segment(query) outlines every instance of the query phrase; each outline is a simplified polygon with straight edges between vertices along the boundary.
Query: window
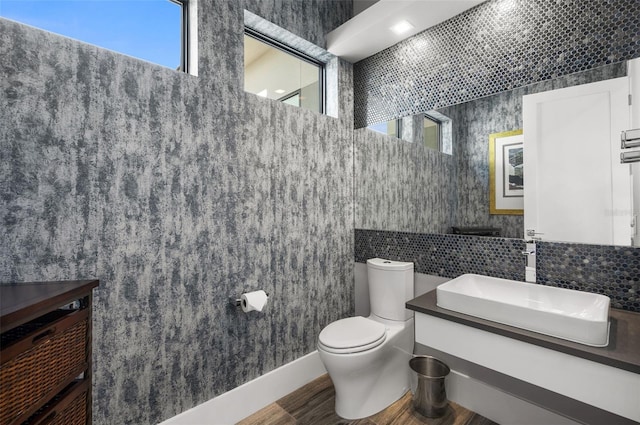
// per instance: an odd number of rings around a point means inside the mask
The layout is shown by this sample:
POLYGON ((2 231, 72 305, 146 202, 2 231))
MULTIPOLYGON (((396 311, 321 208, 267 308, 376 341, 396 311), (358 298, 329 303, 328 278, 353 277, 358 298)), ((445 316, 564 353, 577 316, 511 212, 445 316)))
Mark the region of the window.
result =
POLYGON ((423 122, 423 142, 426 147, 436 150, 441 151, 441 122, 425 115, 423 122))
POLYGON ((48 0, 1 0, 0 16, 85 42, 178 70, 187 71, 189 33, 187 0, 104 1, 48 0))
POLYGON ((324 68, 323 64, 301 53, 252 30, 246 28, 244 39, 244 91, 292 105, 309 109, 320 113, 324 113, 324 68))
POLYGON ((430 110, 428 114, 420 113, 413 115, 409 115, 402 118, 385 122, 374 124, 367 127, 369 129, 384 134, 396 137, 405 141, 412 143, 420 144, 426 148, 435 150, 449 155, 453 154, 452 126, 452 119, 434 110, 430 110))
POLYGON ((390 120, 390 121, 374 124, 367 127, 368 129, 384 134, 400 138, 401 136, 401 131, 400 120, 390 120))

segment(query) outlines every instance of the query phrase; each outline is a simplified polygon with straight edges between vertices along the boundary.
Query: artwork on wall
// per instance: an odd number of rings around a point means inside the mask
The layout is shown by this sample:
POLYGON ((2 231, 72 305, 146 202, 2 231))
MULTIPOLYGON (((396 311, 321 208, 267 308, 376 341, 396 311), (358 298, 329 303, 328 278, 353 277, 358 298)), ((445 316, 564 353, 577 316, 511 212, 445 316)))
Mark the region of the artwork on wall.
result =
POLYGON ((489 140, 490 214, 515 215, 524 215, 524 202, 523 138, 523 133, 520 129, 511 131, 490 134, 489 140))

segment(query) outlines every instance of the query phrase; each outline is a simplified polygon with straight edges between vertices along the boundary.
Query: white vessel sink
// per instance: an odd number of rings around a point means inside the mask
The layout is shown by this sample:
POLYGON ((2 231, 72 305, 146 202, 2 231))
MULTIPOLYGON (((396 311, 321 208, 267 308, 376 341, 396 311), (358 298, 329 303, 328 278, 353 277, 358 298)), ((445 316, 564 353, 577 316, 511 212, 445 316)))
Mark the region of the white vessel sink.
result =
POLYGON ((437 286, 437 306, 443 308, 488 320, 592 346, 603 347, 608 345, 609 327, 608 319, 610 300, 607 296, 579 291, 471 274, 466 274, 437 286))

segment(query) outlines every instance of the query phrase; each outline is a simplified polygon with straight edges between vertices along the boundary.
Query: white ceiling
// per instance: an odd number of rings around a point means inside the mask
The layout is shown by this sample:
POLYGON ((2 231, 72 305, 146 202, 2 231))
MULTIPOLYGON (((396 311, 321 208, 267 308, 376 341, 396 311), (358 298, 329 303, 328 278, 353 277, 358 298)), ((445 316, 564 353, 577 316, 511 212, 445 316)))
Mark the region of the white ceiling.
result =
POLYGON ((353 0, 353 14, 354 16, 360 13, 367 8, 379 1, 380 0, 353 0))
POLYGON ((428 28, 455 16, 479 4, 485 0, 379 0, 333 31, 327 35, 327 51, 350 62, 356 62, 381 51, 399 42, 428 28), (389 28, 403 19, 415 26, 408 32, 401 35, 394 34, 389 28))

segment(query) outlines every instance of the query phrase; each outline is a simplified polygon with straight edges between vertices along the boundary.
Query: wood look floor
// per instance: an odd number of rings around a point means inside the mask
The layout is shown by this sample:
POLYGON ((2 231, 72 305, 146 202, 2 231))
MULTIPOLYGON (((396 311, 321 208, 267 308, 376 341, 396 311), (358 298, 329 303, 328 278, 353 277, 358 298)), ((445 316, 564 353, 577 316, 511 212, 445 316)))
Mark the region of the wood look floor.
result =
POLYGON ((306 425, 345 425, 349 424, 360 425, 498 425, 493 422, 450 401, 446 413, 443 417, 435 419, 426 418, 413 410, 410 392, 383 411, 367 418, 351 421, 339 417, 334 411, 335 395, 334 388, 329 376, 326 374, 241 421, 237 425, 289 425, 293 424, 306 425))

